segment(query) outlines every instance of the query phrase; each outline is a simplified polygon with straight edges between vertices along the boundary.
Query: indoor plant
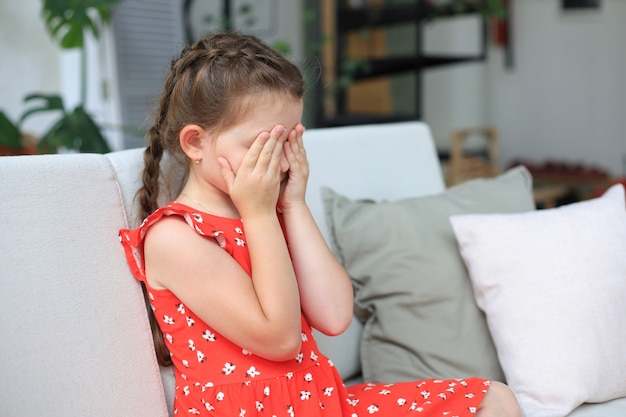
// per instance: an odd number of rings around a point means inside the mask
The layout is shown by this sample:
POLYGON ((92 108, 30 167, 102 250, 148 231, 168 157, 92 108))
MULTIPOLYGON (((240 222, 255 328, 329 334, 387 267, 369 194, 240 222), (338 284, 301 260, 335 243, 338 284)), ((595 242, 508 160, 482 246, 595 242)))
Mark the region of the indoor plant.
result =
POLYGON ((85 35, 88 31, 98 40, 102 25, 110 21, 113 7, 122 0, 42 0, 42 17, 52 39, 57 41, 62 49, 71 49, 78 48, 80 52, 80 103, 73 109, 66 109, 60 94, 49 94, 35 93, 27 95, 23 101, 34 105, 24 111, 18 122, 13 122, 0 110, 0 145, 10 149, 12 153, 21 153, 18 148, 24 145, 20 127, 26 118, 34 114, 45 112, 55 112, 60 113, 59 117, 52 125, 37 141, 37 153, 55 153, 61 148, 81 152, 105 153, 111 151, 98 125, 85 109, 87 68, 86 56, 85 35))

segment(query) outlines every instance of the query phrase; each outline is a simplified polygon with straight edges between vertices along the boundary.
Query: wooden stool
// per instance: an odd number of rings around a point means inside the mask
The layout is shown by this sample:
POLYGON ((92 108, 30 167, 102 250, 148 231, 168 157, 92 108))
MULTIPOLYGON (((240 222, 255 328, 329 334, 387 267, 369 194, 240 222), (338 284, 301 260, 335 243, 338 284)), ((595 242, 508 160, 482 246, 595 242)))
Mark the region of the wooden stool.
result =
POLYGON ((495 129, 491 128, 470 128, 455 130, 452 134, 449 163, 448 167, 447 184, 449 186, 457 184, 473 178, 483 178, 494 177, 500 173, 499 162, 499 141, 495 129), (463 148, 464 144, 469 137, 479 135, 486 139, 485 156, 481 156, 467 155, 463 148))

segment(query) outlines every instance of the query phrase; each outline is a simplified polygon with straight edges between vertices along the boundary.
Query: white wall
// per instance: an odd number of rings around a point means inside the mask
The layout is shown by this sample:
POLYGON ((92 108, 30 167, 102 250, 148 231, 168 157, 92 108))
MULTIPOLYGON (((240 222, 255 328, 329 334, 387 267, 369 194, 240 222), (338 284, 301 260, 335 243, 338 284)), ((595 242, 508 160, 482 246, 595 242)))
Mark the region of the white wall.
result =
MULTIPOLYGON (((22 0, 18 1, 0 1, 0 55, 2 62, 0 66, 0 109, 6 113, 12 121, 16 122, 26 107, 23 103, 23 98, 28 94, 35 92, 40 92, 48 94, 58 92, 60 88, 60 58, 57 46, 51 42, 40 16, 41 0, 22 0)), ((32 116, 24 126, 25 130, 38 134, 42 132, 50 120, 50 116, 32 116)))
MULTIPOLYGON (((500 132, 502 165, 506 166, 512 159, 521 158, 538 163, 553 159, 574 163, 580 162, 601 167, 616 175, 626 175, 626 57, 626 0, 602 0, 601 9, 594 11, 562 12, 559 0, 513 0, 513 68, 505 68, 503 50, 492 46, 487 64, 460 65, 428 71, 424 78, 424 120, 430 124, 440 148, 448 148, 451 132, 454 128, 491 125, 500 132)), ((451 31, 446 42, 463 46, 469 41, 451 31)))
POLYGON ((561 11, 558 0, 516 0, 514 14, 514 68, 509 71, 504 69, 500 57, 494 56, 488 68, 490 83, 488 107, 491 120, 500 130, 502 142, 502 156, 504 161, 518 156, 539 161, 551 158, 597 165, 609 170, 616 175, 626 175, 626 115, 626 4, 624 0, 602 0, 601 10, 571 13, 561 11))

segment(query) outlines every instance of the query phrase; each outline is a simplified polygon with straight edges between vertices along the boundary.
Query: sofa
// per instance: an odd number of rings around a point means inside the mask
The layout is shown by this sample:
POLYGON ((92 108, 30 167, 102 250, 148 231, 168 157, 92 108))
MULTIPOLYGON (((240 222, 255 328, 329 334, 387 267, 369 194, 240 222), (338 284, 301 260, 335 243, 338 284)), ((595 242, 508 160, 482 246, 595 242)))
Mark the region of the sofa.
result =
MULTIPOLYGON (((348 384, 366 379, 395 380, 425 377, 461 377, 472 374, 508 381, 525 406, 525 416, 626 417, 626 344, 626 289, 626 268, 626 217, 616 201, 623 197, 623 189, 612 189, 596 200, 564 209, 535 210, 532 199, 532 177, 520 166, 495 178, 475 180, 447 189, 429 127, 420 121, 307 130, 304 136, 311 172, 306 198, 327 241, 353 278, 355 292, 355 318, 346 332, 336 338, 317 334, 321 350, 329 356, 348 384), (610 235, 604 251, 596 253, 593 245, 568 252, 571 259, 584 258, 567 277, 594 264, 612 265, 594 275, 594 286, 580 287, 589 297, 571 291, 555 312, 546 298, 557 298, 560 291, 543 287, 545 271, 570 267, 567 262, 540 259, 516 264, 512 252, 539 257, 546 251, 546 236, 521 248, 524 234, 536 228, 546 232, 569 216, 579 224, 588 212, 611 222, 578 229, 587 234, 599 229, 610 235), (539 266, 549 264, 531 275, 541 279, 532 297, 516 298, 515 291, 529 291, 510 284, 498 288, 500 278, 518 283, 528 263, 539 266), (559 319, 557 330, 546 326, 553 316, 559 319), (543 320, 532 315, 547 308, 543 320)), ((0 415, 4 417, 51 416, 112 417, 166 417, 172 409, 173 372, 157 366, 142 291, 127 267, 117 230, 138 225, 134 195, 139 185, 143 149, 129 149, 105 154, 70 154, 0 157, 0 249, 2 256, 0 271, 0 322, 4 339, 1 345, 0 415)), ((165 159, 163 189, 174 197, 183 178, 165 159)), ((553 246, 563 247, 582 239, 556 231, 553 246)), ((584 241, 594 243, 595 236, 583 235, 584 241)))

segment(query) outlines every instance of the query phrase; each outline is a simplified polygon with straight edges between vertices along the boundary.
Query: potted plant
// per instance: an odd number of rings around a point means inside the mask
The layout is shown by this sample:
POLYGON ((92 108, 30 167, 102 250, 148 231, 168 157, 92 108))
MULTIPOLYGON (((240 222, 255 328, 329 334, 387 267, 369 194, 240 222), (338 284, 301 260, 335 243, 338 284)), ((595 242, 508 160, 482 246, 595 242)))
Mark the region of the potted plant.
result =
POLYGON ((83 152, 105 153, 111 151, 98 125, 85 108, 87 69, 85 39, 85 33, 89 31, 98 40, 101 26, 110 22, 113 7, 122 0, 42 0, 42 16, 50 36, 57 41, 62 49, 79 49, 81 57, 80 62, 80 103, 73 109, 66 109, 61 96, 57 94, 32 93, 26 96, 23 102, 35 104, 23 112, 18 122, 12 122, 4 113, 0 111, 0 147, 6 147, 9 153, 20 153, 19 148, 24 145, 20 125, 31 115, 43 112, 57 112, 60 116, 45 133, 38 139, 36 148, 38 153, 55 153, 61 148, 83 152))

